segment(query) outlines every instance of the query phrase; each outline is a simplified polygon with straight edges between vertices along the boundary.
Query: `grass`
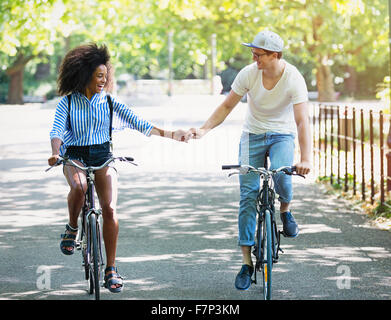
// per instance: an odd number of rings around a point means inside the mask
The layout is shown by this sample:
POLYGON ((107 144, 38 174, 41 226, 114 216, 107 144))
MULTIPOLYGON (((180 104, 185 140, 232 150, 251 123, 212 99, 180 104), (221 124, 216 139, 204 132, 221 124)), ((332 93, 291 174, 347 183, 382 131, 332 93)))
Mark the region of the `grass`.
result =
MULTIPOLYGON (((391 194, 388 194, 389 200, 386 200, 384 204, 378 199, 372 204, 370 200, 371 196, 366 194, 366 201, 362 200, 361 184, 356 182, 356 194, 353 194, 353 176, 349 174, 348 177, 348 191, 345 191, 345 177, 340 178, 340 183, 337 182, 337 177, 333 174, 333 183, 331 183, 331 176, 321 176, 317 178, 317 182, 325 186, 327 190, 326 193, 334 195, 346 199, 351 202, 353 207, 359 207, 363 211, 378 225, 388 230, 391 230, 391 194)), ((375 196, 379 197, 379 186, 375 185, 375 196)), ((370 186, 366 184, 366 190, 370 191, 370 186)))

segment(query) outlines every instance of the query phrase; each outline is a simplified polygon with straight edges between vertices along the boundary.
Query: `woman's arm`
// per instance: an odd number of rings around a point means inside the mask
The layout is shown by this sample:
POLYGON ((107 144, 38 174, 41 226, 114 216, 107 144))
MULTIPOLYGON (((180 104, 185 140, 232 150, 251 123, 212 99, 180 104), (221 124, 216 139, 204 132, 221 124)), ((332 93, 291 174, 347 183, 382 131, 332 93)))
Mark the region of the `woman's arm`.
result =
POLYGON ((182 130, 170 131, 161 129, 154 126, 151 131, 151 135, 155 135, 168 138, 173 139, 177 141, 182 141, 187 142, 186 138, 185 140, 186 131, 182 130))
POLYGON ((65 130, 67 121, 69 116, 68 102, 68 98, 66 96, 62 98, 57 106, 56 110, 53 124, 52 129, 50 133, 52 156, 48 160, 49 165, 54 165, 58 158, 60 152, 60 148, 63 142, 61 138, 65 130))
POLYGON ((62 144, 62 140, 58 138, 53 138, 52 140, 51 138, 51 143, 52 155, 48 160, 48 164, 50 165, 54 165, 57 161, 59 156, 61 144, 62 144))
POLYGON ((183 141, 188 142, 185 139, 185 131, 183 130, 170 131, 161 129, 151 124, 150 122, 139 117, 126 105, 118 101, 112 97, 113 103, 113 109, 117 114, 121 122, 119 127, 125 126, 138 131, 148 136, 153 135, 164 137, 172 139, 179 141, 183 141))

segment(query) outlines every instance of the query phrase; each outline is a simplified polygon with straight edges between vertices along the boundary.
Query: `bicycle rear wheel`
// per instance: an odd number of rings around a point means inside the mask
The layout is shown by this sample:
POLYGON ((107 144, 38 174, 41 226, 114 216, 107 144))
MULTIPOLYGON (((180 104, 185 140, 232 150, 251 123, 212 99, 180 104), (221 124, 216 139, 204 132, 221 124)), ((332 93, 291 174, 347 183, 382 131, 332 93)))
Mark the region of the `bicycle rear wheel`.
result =
POLYGON ((92 288, 95 293, 95 299, 100 301, 100 249, 98 246, 99 242, 98 239, 99 236, 97 232, 97 220, 95 214, 90 214, 89 219, 89 226, 91 238, 89 239, 91 240, 90 244, 91 248, 90 252, 91 256, 90 263, 91 261, 90 268, 90 288, 92 288))
POLYGON ((265 210, 264 216, 262 238, 263 236, 262 242, 261 240, 262 246, 262 251, 261 249, 263 261, 262 265, 263 281, 263 294, 265 300, 271 300, 272 294, 272 267, 273 263, 272 258, 272 234, 271 215, 269 210, 265 210))

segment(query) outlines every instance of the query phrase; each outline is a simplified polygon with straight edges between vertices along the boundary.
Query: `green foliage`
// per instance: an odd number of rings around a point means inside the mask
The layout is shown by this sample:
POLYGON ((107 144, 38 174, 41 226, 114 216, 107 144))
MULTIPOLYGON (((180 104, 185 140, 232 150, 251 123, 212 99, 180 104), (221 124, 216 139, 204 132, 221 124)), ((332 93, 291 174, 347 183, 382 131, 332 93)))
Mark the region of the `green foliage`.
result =
POLYGON ((240 44, 252 40, 255 34, 263 29, 271 29, 281 34, 286 44, 285 58, 295 64, 304 73, 309 90, 315 90, 315 77, 319 63, 328 63, 339 78, 346 78, 345 66, 352 66, 376 83, 387 74, 388 48, 388 12, 386 0, 346 0, 314 1, 294 0, 289 1, 275 0, 149 0, 139 1, 117 0, 113 1, 97 0, 0 0, 0 65, 3 73, 11 67, 19 54, 35 59, 29 63, 36 64, 50 56, 52 77, 56 72, 59 61, 70 48, 85 42, 105 43, 109 46, 117 73, 131 73, 139 77, 168 77, 168 52, 167 45, 168 33, 172 30, 174 43, 173 64, 175 78, 204 77, 204 65, 210 57, 210 38, 213 33, 217 35, 217 67, 220 72, 228 66, 238 70, 252 61, 248 50, 240 44), (379 68, 380 72, 367 72, 372 68, 379 68))
POLYGON ((377 217, 383 217, 388 219, 391 218, 391 200, 387 200, 383 205, 379 202, 377 206, 375 208, 373 212, 373 214, 377 217))

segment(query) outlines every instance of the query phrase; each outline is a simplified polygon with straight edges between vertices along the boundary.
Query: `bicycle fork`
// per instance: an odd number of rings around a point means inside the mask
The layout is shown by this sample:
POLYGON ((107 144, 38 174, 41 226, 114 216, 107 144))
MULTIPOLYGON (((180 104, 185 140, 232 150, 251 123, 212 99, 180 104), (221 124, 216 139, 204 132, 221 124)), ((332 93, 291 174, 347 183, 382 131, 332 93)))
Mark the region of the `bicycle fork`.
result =
MULTIPOLYGON (((87 174, 87 178, 88 190, 87 189, 88 202, 90 206, 90 209, 86 216, 87 221, 89 221, 89 215, 94 214, 96 219, 94 219, 96 222, 96 228, 98 239, 99 255, 100 261, 100 265, 103 266, 104 264, 102 249, 102 232, 99 221, 100 217, 102 213, 102 209, 96 209, 95 206, 95 189, 94 180, 92 179, 92 175, 93 173, 89 171, 87 174)), ((92 252, 91 251, 90 247, 88 251, 88 252, 92 252)))
POLYGON ((94 188, 93 179, 88 179, 88 189, 86 194, 85 203, 82 210, 82 216, 81 220, 82 228, 82 232, 78 234, 78 239, 76 242, 76 246, 77 250, 82 250, 88 254, 83 258, 83 267, 86 263, 90 264, 90 260, 91 248, 88 248, 87 233, 87 223, 89 223, 89 218, 91 214, 95 214, 96 227, 98 238, 99 255, 100 259, 100 265, 104 266, 104 261, 102 249, 102 231, 100 226, 99 219, 102 213, 102 209, 95 209, 94 188))
MULTIPOLYGON (((277 230, 277 224, 274 217, 274 211, 268 209, 271 214, 271 222, 272 231, 271 235, 272 241, 272 264, 277 263, 279 258, 279 252, 285 253, 284 252, 280 245, 281 234, 284 235, 283 231, 277 230)), ((262 249, 264 246, 262 242, 265 241, 264 237, 258 234, 257 235, 257 239, 261 239, 261 243, 256 243, 252 252, 255 255, 256 259, 254 278, 251 282, 257 284, 257 271, 261 271, 260 269, 265 263, 264 257, 264 253, 262 249)), ((259 211, 258 216, 258 220, 257 233, 264 232, 263 223, 264 219, 262 214, 259 211)))

